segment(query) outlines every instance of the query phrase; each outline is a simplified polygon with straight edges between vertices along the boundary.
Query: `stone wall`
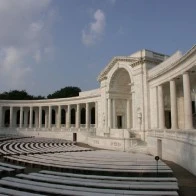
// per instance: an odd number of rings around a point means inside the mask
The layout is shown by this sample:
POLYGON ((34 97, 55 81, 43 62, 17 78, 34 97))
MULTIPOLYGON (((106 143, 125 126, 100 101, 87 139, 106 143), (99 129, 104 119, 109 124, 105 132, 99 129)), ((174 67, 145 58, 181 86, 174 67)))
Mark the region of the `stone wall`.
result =
POLYGON ((147 137, 148 149, 149 152, 153 155, 159 155, 163 159, 175 162, 183 167, 188 170, 195 175, 196 175, 196 132, 194 131, 157 131, 155 132, 150 132, 147 137))

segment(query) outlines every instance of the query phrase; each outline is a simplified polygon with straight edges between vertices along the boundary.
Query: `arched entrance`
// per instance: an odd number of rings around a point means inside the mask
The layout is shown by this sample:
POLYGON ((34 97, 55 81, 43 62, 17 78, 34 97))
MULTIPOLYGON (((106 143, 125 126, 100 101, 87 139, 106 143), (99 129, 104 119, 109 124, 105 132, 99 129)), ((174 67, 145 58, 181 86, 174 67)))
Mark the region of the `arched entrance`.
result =
POLYGON ((133 123, 132 122, 132 117, 131 113, 132 107, 131 108, 132 103, 131 98, 131 81, 130 76, 128 72, 125 68, 118 68, 113 74, 111 78, 109 86, 108 111, 108 127, 118 129, 124 129, 131 128, 133 123))

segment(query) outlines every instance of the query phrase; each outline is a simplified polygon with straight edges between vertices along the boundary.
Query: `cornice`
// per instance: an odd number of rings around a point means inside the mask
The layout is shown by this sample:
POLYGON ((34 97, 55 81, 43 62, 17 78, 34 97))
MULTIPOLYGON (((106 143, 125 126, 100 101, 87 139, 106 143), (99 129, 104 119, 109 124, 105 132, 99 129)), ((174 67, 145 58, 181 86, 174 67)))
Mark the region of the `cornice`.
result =
POLYGON ((139 58, 127 56, 117 56, 113 58, 110 62, 105 68, 99 75, 97 79, 99 82, 100 82, 108 77, 106 76, 107 74, 111 69, 117 62, 128 62, 132 63, 138 61, 139 58))
POLYGON ((66 98, 53 99, 35 100, 0 100, 0 106, 10 105, 17 106, 19 105, 28 107, 29 106, 45 106, 54 105, 73 104, 85 102, 91 102, 91 98, 92 99, 95 99, 95 101, 99 99, 100 95, 88 95, 90 96, 85 96, 79 97, 81 96, 66 98), (88 101, 89 99, 90 101, 88 101))
POLYGON ((137 59, 137 57, 121 56, 116 56, 118 57, 114 57, 106 67, 99 75, 97 79, 100 83, 103 80, 107 79, 107 75, 108 73, 117 62, 126 62, 130 63, 129 66, 134 67, 140 64, 147 63, 151 63, 158 64, 162 62, 161 60, 156 59, 148 57, 141 57, 143 58, 139 57, 137 59))
POLYGON ((155 78, 159 77, 159 76, 164 74, 169 71, 173 69, 177 66, 185 61, 190 57, 196 52, 196 45, 194 45, 191 49, 187 51, 184 55, 179 58, 175 59, 177 60, 173 62, 170 63, 172 64, 165 65, 165 66, 161 68, 161 64, 159 68, 159 64, 157 67, 154 68, 158 70, 160 67, 160 71, 155 71, 154 74, 152 69, 152 74, 150 69, 148 79, 148 81, 150 81, 154 79, 155 78))

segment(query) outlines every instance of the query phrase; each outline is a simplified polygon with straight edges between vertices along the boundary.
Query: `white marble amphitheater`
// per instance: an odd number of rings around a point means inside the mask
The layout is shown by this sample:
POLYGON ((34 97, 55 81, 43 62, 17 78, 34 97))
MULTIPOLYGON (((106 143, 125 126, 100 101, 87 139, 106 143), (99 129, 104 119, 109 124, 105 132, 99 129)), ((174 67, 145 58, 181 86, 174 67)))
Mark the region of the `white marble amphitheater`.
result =
POLYGON ((117 56, 112 59, 98 77, 100 88, 93 90, 80 93, 78 97, 30 101, 0 100, 0 125, 2 134, 32 136, 71 140, 88 144, 91 146, 112 150, 125 151, 141 151, 145 148, 151 155, 158 155, 163 159, 170 160, 184 167, 196 175, 196 68, 196 46, 194 46, 183 55, 179 50, 170 56, 147 50, 142 50, 128 56, 117 56))

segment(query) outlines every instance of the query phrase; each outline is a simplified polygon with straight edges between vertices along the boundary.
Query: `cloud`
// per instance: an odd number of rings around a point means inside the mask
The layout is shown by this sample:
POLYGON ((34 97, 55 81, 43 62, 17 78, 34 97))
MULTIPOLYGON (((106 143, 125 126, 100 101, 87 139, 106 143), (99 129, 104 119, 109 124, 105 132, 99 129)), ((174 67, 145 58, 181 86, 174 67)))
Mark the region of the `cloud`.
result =
POLYGON ((2 49, 1 48, 0 55, 0 79, 1 83, 5 84, 7 87, 12 88, 17 88, 18 86, 23 87, 25 86, 25 81, 22 79, 26 78, 31 71, 31 69, 29 66, 25 66, 24 62, 24 58, 26 55, 26 51, 23 50, 25 49, 17 48, 10 46, 10 47, 2 49))
POLYGON ((53 48, 51 32, 55 16, 55 12, 51 7, 51 0, 43 0, 39 1, 31 0, 0 0, 0 29, 1 27, 0 36, 0 88, 17 88, 21 89, 27 87, 28 83, 27 81, 32 73, 35 65, 40 63, 47 56, 45 53, 45 48, 53 48))
POLYGON ((89 28, 83 29, 82 34, 82 41, 84 45, 89 46, 93 45, 94 44, 98 41, 100 40, 104 33, 105 25, 105 15, 103 11, 99 9, 97 10, 96 10, 93 16, 95 21, 90 23, 88 27, 89 28))

